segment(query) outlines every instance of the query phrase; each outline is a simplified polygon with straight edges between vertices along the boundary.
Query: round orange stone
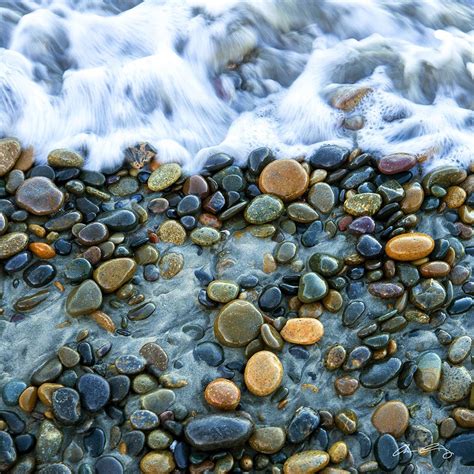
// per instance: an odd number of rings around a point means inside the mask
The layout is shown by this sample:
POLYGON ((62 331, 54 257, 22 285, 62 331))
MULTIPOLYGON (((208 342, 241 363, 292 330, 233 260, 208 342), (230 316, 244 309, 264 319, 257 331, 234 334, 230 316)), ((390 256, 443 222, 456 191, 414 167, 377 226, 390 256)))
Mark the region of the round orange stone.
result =
POLYGON ((48 244, 40 242, 34 242, 29 245, 29 250, 36 256, 43 259, 50 259, 54 257, 55 257, 56 253, 52 246, 48 244))
POLYGON ((378 406, 374 412, 371 419, 373 426, 381 433, 388 433, 397 438, 403 435, 408 426, 409 418, 409 413, 407 407, 402 401, 392 400, 378 406))
POLYGON ((310 345, 319 341, 322 337, 324 333, 324 328, 322 324, 318 319, 312 318, 294 318, 288 320, 280 333, 280 334, 285 341, 296 344, 305 345, 310 345))
POLYGON ((252 356, 248 361, 244 373, 244 381, 249 391, 255 395, 260 396, 266 396, 271 394, 280 386, 283 376, 283 367, 280 361, 276 355, 269 351, 259 351, 252 356))
POLYGON ((407 233, 395 236, 387 242, 385 249, 386 254, 392 259, 400 261, 414 261, 428 256, 434 250, 435 243, 432 237, 426 234, 413 232, 415 233, 407 233))
POLYGON ((301 164, 294 160, 288 159, 274 160, 266 166, 261 173, 259 179, 259 188, 263 193, 276 195, 285 201, 292 201, 304 194, 308 187, 309 183, 309 176, 301 164))
POLYGON ((239 387, 232 381, 222 378, 218 378, 209 383, 206 388, 204 394, 206 402, 212 407, 223 410, 234 410, 240 402, 241 395, 239 387))

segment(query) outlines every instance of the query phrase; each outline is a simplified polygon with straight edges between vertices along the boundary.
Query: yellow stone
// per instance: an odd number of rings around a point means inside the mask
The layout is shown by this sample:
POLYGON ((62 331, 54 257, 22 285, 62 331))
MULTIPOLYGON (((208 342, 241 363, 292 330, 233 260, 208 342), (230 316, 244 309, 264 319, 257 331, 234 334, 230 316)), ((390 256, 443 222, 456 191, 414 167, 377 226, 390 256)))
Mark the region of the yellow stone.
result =
POLYGON ((286 461, 283 467, 284 474, 312 474, 321 471, 328 464, 330 459, 329 454, 324 451, 316 450, 308 450, 290 456, 286 461))
POLYGON ((271 352, 267 351, 259 351, 252 356, 248 361, 244 373, 244 381, 249 391, 255 395, 260 396, 266 396, 271 394, 280 386, 283 376, 283 367, 277 356, 271 352))
POLYGON ((305 345, 310 345, 319 341, 322 337, 324 333, 324 328, 322 324, 318 319, 312 318, 292 318, 287 321, 280 334, 285 341, 296 344, 305 345))
POLYGON ((386 245, 385 250, 387 256, 395 260, 402 261, 412 261, 421 259, 429 255, 434 250, 435 243, 432 237, 427 234, 414 232, 415 233, 407 233, 398 235, 389 240, 386 245))

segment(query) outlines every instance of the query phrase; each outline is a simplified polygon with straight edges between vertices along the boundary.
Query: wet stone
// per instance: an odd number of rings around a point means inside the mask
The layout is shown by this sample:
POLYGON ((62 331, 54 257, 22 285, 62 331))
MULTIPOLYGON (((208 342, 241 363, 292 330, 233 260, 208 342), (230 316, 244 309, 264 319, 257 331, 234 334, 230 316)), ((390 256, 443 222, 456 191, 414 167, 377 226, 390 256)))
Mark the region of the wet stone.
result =
POLYGON ((340 185, 344 189, 354 189, 366 182, 370 181, 374 177, 375 173, 374 169, 369 166, 363 166, 349 173, 341 180, 340 185))
POLYGON ((234 382, 223 378, 218 378, 208 384, 204 392, 204 396, 207 403, 214 408, 222 410, 234 410, 238 405, 240 401, 240 390, 234 382))
POLYGON ((257 428, 249 439, 250 446, 257 452, 265 454, 273 454, 279 451, 284 446, 286 438, 285 432, 282 428, 269 426, 270 427, 265 427, 257 428))
POLYGON ((388 204, 389 203, 398 202, 402 200, 405 195, 405 192, 402 186, 397 181, 393 180, 389 180, 381 184, 377 189, 378 194, 382 196, 384 203, 388 204))
POLYGON ((207 289, 207 294, 210 299, 217 302, 223 303, 227 303, 237 298, 239 291, 239 286, 235 283, 231 281, 219 280, 213 280, 209 285, 207 289))
POLYGON ((243 445, 248 439, 252 433, 253 429, 253 424, 247 418, 235 416, 218 415, 198 416, 194 418, 186 425, 184 433, 187 440, 193 447, 201 451, 209 451, 233 448, 243 445))
POLYGON ((97 222, 87 225, 78 232, 77 238, 78 242, 83 245, 88 246, 97 245, 105 241, 109 237, 109 232, 107 228, 104 224, 97 222))
POLYGON ((392 259, 402 261, 411 261, 420 259, 430 254, 433 250, 435 246, 434 240, 429 235, 422 233, 406 233, 394 237, 387 242, 385 249, 386 254, 392 259))
POLYGON ((474 410, 469 409, 460 407, 458 407, 453 410, 452 414, 457 425, 464 428, 474 428, 474 410))
POLYGON ((77 388, 81 398, 81 402, 85 409, 92 412, 96 412, 103 408, 108 403, 110 395, 110 386, 106 379, 96 374, 84 374, 78 379, 77 388))
POLYGON ((372 356, 372 352, 368 347, 364 346, 357 346, 350 351, 344 364, 343 369, 347 371, 358 370, 366 366, 372 356))
POLYGON ((300 443, 307 439, 319 425, 320 419, 319 414, 309 407, 301 407, 296 411, 295 415, 289 424, 287 429, 288 439, 291 443, 300 443))
POLYGON ((337 428, 346 434, 354 434, 357 430, 358 420, 357 416, 354 411, 348 409, 344 409, 336 414, 334 421, 337 428))
POLYGON ((338 168, 342 166, 347 160, 349 156, 349 150, 345 148, 335 145, 324 145, 317 150, 309 159, 310 163, 313 168, 321 168, 327 170, 333 170, 338 168))
POLYGON ((357 324, 357 323, 365 312, 365 304, 361 301, 351 301, 344 310, 343 315, 343 323, 345 326, 352 327, 357 324))
POLYGON ((223 362, 224 358, 223 350, 219 345, 212 342, 205 342, 196 346, 194 350, 194 356, 197 360, 204 361, 208 365, 212 367, 217 367, 223 362))
POLYGON ((130 418, 130 423, 134 429, 145 430, 150 430, 158 426, 159 420, 157 415, 151 411, 147 410, 138 410, 133 412, 130 418))
POLYGON ((283 367, 277 356, 268 351, 260 351, 251 356, 245 368, 244 377, 245 383, 249 391, 255 395, 263 397, 272 394, 279 386, 283 377, 283 367))
POLYGON ((298 292, 298 297, 301 302, 306 303, 312 303, 316 301, 320 300, 325 297, 328 292, 328 286, 326 281, 320 276, 317 273, 311 272, 303 275, 300 279, 299 287, 298 292))
POLYGON ((145 359, 147 363, 154 366, 159 370, 163 371, 167 369, 168 363, 168 357, 165 351, 159 344, 152 342, 143 345, 139 352, 141 356, 145 359))
POLYGON ((49 165, 53 167, 60 168, 66 168, 70 167, 75 168, 80 168, 84 165, 84 160, 82 156, 75 152, 71 150, 63 149, 55 149, 49 153, 47 160, 49 165))
POLYGON ((97 474, 123 474, 124 470, 122 465, 120 461, 112 456, 104 456, 99 458, 95 464, 95 470, 97 474))
POLYGON ((368 289, 370 293, 374 296, 384 299, 391 299, 400 297, 404 292, 404 286, 394 283, 380 282, 375 283, 368 284, 368 289))
POLYGON ((416 266, 404 264, 399 264, 397 267, 398 276, 405 287, 411 287, 417 284, 420 279, 420 275, 418 270, 416 266))
POLYGON ((338 344, 329 349, 326 355, 325 360, 325 367, 329 370, 335 370, 341 367, 344 362, 346 358, 346 350, 342 345, 338 344))
POLYGON ((84 280, 79 286, 72 289, 67 298, 66 307, 67 312, 72 316, 79 316, 92 313, 94 311, 100 308, 102 304, 102 293, 98 285, 92 280, 84 280))
POLYGON ((27 179, 18 189, 15 198, 18 206, 35 215, 49 215, 58 211, 64 203, 64 195, 49 178, 38 176, 27 179))
POLYGON ((137 266, 136 262, 129 258, 115 258, 117 259, 110 260, 103 263, 94 271, 93 275, 94 279, 104 292, 110 293, 115 291, 128 281, 134 276, 137 266))
POLYGON ((132 177, 127 176, 121 178, 118 182, 113 184, 108 187, 109 192, 115 196, 119 196, 121 197, 128 196, 137 192, 139 188, 139 184, 137 180, 132 177))
POLYGON ((182 171, 180 165, 173 163, 168 163, 160 166, 151 174, 147 182, 148 187, 153 191, 161 191, 169 187, 177 181, 181 176, 182 171))
POLYGON ((270 312, 274 310, 281 304, 282 298, 282 294, 280 289, 276 286, 271 285, 263 289, 262 293, 260 294, 258 302, 259 306, 262 310, 266 312, 270 312))
POLYGON ((449 305, 448 311, 450 315, 456 315, 460 314, 467 313, 474 304, 474 299, 466 296, 467 297, 461 297, 454 299, 454 300, 450 306, 449 305))
MULTIPOLYGON (((0 237, 0 259, 6 259, 11 257, 17 254, 23 250, 27 246, 28 242, 28 234, 21 232, 11 232, 11 233, 4 235, 0 237)), ((14 263, 10 263, 9 267, 11 272, 18 271, 20 265, 14 265, 14 263)))
POLYGON ((283 467, 284 474, 303 473, 311 473, 321 471, 328 464, 330 459, 328 454, 326 452, 317 450, 309 450, 294 454, 287 459, 283 467))
POLYGON ((285 341, 296 344, 305 345, 310 345, 319 341, 322 337, 324 333, 324 329, 323 326, 319 320, 314 318, 303 318, 293 318, 288 320, 281 331, 281 336, 285 341))
POLYGON ((430 311, 443 304, 446 298, 446 291, 440 282, 433 279, 426 279, 411 289, 410 296, 410 300, 415 306, 424 311, 430 311))
POLYGON ((308 201, 313 208, 317 211, 323 214, 329 214, 333 209, 336 203, 336 198, 333 190, 329 184, 323 182, 319 182, 312 186, 310 191, 308 194, 308 201))
POLYGON ((275 259, 278 263, 285 264, 289 263, 296 255, 297 250, 297 246, 292 242, 288 241, 284 241, 277 246, 275 250, 275 259))
POLYGON ((315 272, 325 277, 335 276, 337 274, 342 270, 344 263, 342 260, 337 257, 331 255, 320 253, 314 253, 310 258, 308 263, 311 269, 315 272))
POLYGON ((439 388, 439 395, 440 399, 447 403, 455 403, 461 401, 469 395, 471 388, 471 376, 469 372, 465 367, 455 366, 451 366, 445 361, 442 366, 441 381, 439 388))
POLYGON ((47 361, 34 371, 31 378, 31 382, 36 385, 40 385, 43 383, 55 380, 61 374, 62 370, 62 366, 59 360, 55 357, 47 361))
POLYGON ((394 153, 396 154, 387 155, 381 158, 378 162, 378 168, 380 172, 387 175, 391 175, 403 172, 409 170, 415 166, 417 162, 416 156, 405 153, 394 153))
POLYGON ((214 324, 214 332, 216 337, 221 344, 231 347, 242 347, 248 344, 252 340, 258 336, 260 327, 263 323, 263 318, 259 311, 249 302, 241 300, 236 300, 229 303, 222 308, 217 317, 214 324))
POLYGON ((360 383, 367 388, 379 388, 381 387, 397 376, 401 369, 402 362, 398 358, 392 357, 385 361, 371 366, 363 370, 360 377, 360 383))
POLYGON ((375 222, 371 217, 367 216, 363 216, 355 219, 349 224, 348 229, 350 232, 356 235, 365 234, 370 234, 374 232, 375 228, 375 222))
POLYGON ((397 466, 399 462, 400 455, 398 453, 398 445, 395 439, 392 435, 388 434, 381 434, 377 439, 374 445, 374 454, 377 461, 380 467, 385 471, 393 471, 397 466))
POLYGON ((467 432, 461 433, 455 436, 446 442, 445 447, 455 454, 453 455, 460 459, 461 464, 471 466, 474 464, 474 431, 467 432))
POLYGON ((161 452, 150 452, 145 455, 140 462, 140 472, 144 474, 153 474, 157 473, 161 474, 165 474, 174 472, 176 466, 175 461, 172 454, 168 451, 163 451, 161 452))
POLYGON ((14 138, 2 138, 0 141, 0 177, 4 176, 12 169, 19 158, 21 153, 21 146, 19 141, 14 138))
POLYGON ((403 402, 396 400, 383 403, 377 407, 377 408, 373 413, 371 420, 375 428, 381 433, 388 433, 397 438, 401 437, 407 429, 409 420, 409 413, 406 406, 403 402))
POLYGON ((77 423, 79 420, 81 415, 80 400, 78 392, 71 388, 64 387, 55 390, 52 396, 52 406, 55 417, 62 423, 69 425, 77 423))
POLYGON ((381 256, 383 252, 383 248, 379 241, 370 235, 363 235, 359 240, 357 244, 356 248, 359 254, 365 257, 370 259, 374 259, 381 256))
POLYGON ((441 359, 435 352, 429 352, 422 355, 419 360, 417 369, 414 376, 415 382, 419 388, 425 392, 432 392, 438 389, 441 376, 441 359))
POLYGON ((171 252, 164 255, 159 262, 160 274, 164 279, 170 279, 177 275, 183 268, 184 264, 184 258, 182 254, 173 252, 171 252))
POLYGON ((459 364, 463 362, 468 356, 471 350, 472 342, 472 338, 466 335, 464 335, 455 339, 451 344, 448 351, 448 359, 454 364, 459 364))
POLYGON ((9 406, 15 406, 18 402, 18 400, 22 392, 26 389, 27 385, 23 381, 17 380, 8 381, 4 386, 2 390, 2 398, 5 404, 9 406))
POLYGON ((287 213, 289 218, 296 222, 303 223, 310 223, 320 218, 319 217, 318 213, 307 204, 305 203, 291 203, 287 209, 287 213))
POLYGON ((119 209, 106 212, 100 215, 100 216, 96 221, 103 224, 112 232, 126 232, 134 229, 138 223, 138 219, 136 214, 130 210, 126 209, 119 209))
POLYGON ((263 194, 254 198, 245 209, 244 216, 247 221, 252 224, 264 224, 272 221, 278 218, 282 213, 284 209, 283 202, 277 197, 267 194, 263 194))
POLYGON ((220 234, 217 230, 210 227, 202 227, 192 231, 190 235, 191 239, 194 244, 199 245, 205 247, 214 245, 220 241, 220 234))
POLYGON ((423 181, 423 185, 425 190, 429 191, 432 187, 437 185, 442 187, 447 188, 452 185, 456 185, 461 183, 465 180, 467 175, 466 171, 462 168, 455 166, 451 165, 447 165, 436 168, 425 175, 423 181))
POLYGON ((361 193, 349 198, 345 200, 344 204, 344 208, 345 212, 351 215, 356 217, 365 216, 371 216, 378 212, 382 204, 382 199, 379 194, 371 193, 361 193))
POLYGON ((50 462, 54 460, 60 449, 63 439, 63 434, 53 423, 45 419, 41 424, 37 437, 37 442, 35 451, 37 459, 41 463, 50 462))

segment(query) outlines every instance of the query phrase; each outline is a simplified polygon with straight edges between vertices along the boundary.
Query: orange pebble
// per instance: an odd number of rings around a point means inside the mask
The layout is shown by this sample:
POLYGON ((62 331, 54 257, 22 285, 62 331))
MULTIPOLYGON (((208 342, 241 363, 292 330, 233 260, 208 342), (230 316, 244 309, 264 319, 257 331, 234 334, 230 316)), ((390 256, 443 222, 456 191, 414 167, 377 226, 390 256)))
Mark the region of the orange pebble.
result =
POLYGON ((36 242, 29 244, 29 250, 36 256, 43 259, 50 259, 54 257, 55 257, 56 253, 54 249, 48 244, 40 242, 36 242))

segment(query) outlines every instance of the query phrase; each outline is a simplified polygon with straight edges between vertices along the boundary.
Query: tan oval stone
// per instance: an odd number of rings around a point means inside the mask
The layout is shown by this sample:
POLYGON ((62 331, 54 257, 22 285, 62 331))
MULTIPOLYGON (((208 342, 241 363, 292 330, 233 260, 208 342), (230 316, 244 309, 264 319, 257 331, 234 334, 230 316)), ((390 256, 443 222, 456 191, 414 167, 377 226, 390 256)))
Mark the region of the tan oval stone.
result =
POLYGON ((13 168, 19 157, 21 152, 21 146, 18 140, 11 138, 4 138, 0 140, 0 177, 4 176, 13 168))
POLYGON ((450 186, 448 189, 446 194, 443 199, 447 206, 452 209, 458 208, 463 205, 466 199, 467 195, 466 191, 462 187, 458 186, 450 186))
POLYGON ((148 179, 147 184, 150 190, 155 191, 161 191, 169 187, 177 181, 181 176, 182 171, 180 166, 175 163, 170 163, 166 164, 163 164, 152 173, 148 179))
POLYGON ((117 258, 105 262, 99 265, 99 267, 94 271, 93 276, 94 279, 104 292, 111 293, 117 290, 134 276, 137 266, 136 262, 130 258, 117 258))
POLYGON ((349 451, 347 444, 343 441, 338 441, 333 444, 329 447, 328 453, 330 457, 331 463, 338 464, 342 462, 347 456, 349 451))
POLYGON ((50 166, 63 168, 64 167, 73 167, 82 168, 84 164, 84 160, 82 156, 75 152, 70 150, 64 149, 57 149, 50 152, 47 159, 50 166))
POLYGON ((401 437, 405 432, 408 426, 409 418, 409 413, 407 407, 402 401, 393 400, 379 405, 373 413, 371 420, 375 428, 381 433, 388 433, 397 438, 401 437))
POLYGON ((334 383, 335 388, 338 394, 342 396, 350 396, 354 394, 358 388, 359 384, 358 380, 353 377, 349 376, 344 376, 336 379, 334 383))
POLYGON ((454 409, 452 413, 455 420, 458 426, 465 428, 474 428, 474 410, 466 408, 459 407, 454 409))
POLYGON ((244 381, 249 391, 255 395, 260 396, 266 396, 271 394, 280 386, 283 376, 283 367, 277 356, 271 352, 267 351, 259 351, 252 356, 248 361, 244 373, 244 381))
POLYGON ((235 383, 230 380, 222 378, 218 378, 208 384, 204 392, 205 399, 208 404, 213 407, 222 410, 234 410, 240 402, 241 393, 239 388, 235 383))
POLYGON ((148 453, 141 459, 140 464, 140 469, 142 474, 168 474, 173 472, 176 466, 174 461, 173 456, 170 451, 153 451, 148 453))
POLYGON ((265 454, 273 454, 279 451, 284 446, 286 437, 285 431, 279 427, 262 427, 256 429, 250 438, 249 441, 250 446, 257 452, 265 454))
POLYGON ((5 259, 10 257, 18 253, 26 247, 29 239, 27 234, 22 232, 11 232, 11 233, 4 235, 0 237, 0 259, 5 259))
POLYGON ((424 264, 419 267, 420 272, 423 277, 428 278, 438 278, 446 276, 450 273, 451 268, 446 262, 442 261, 432 261, 424 264))
POLYGON ((420 259, 428 256, 433 251, 435 243, 432 237, 427 234, 414 232, 415 233, 405 233, 394 237, 387 242, 385 249, 386 254, 392 259, 400 261, 411 261, 420 259))
POLYGON ((181 245, 185 243, 186 237, 186 232, 183 226, 179 223, 173 220, 168 220, 161 224, 158 230, 158 236, 162 242, 171 243, 177 245, 181 245))
POLYGON ((285 201, 292 201, 304 194, 309 184, 309 177, 301 164, 294 160, 288 159, 274 160, 266 166, 261 173, 259 179, 259 188, 264 193, 273 194, 285 201))
POLYGON ((322 324, 318 319, 312 318, 294 318, 287 321, 280 334, 285 341, 296 344, 305 345, 310 345, 319 341, 322 337, 324 333, 324 328, 322 324))
POLYGON ((324 451, 316 450, 308 450, 293 455, 288 458, 284 464, 283 469, 284 474, 312 474, 321 471, 328 464, 330 459, 329 454, 324 451))
POLYGON ((37 387, 31 386, 25 389, 21 394, 19 398, 19 405, 20 409, 28 413, 32 412, 36 406, 37 398, 37 387))
POLYGON ((400 203, 401 209, 405 214, 409 214, 417 212, 421 207, 424 200, 424 192, 423 188, 420 183, 412 183, 404 186, 405 192, 405 196, 400 203))
POLYGON ((164 255, 161 259, 159 265, 160 271, 160 275, 165 279, 170 279, 177 275, 182 269, 184 265, 184 258, 182 254, 174 252, 171 252, 164 255))

